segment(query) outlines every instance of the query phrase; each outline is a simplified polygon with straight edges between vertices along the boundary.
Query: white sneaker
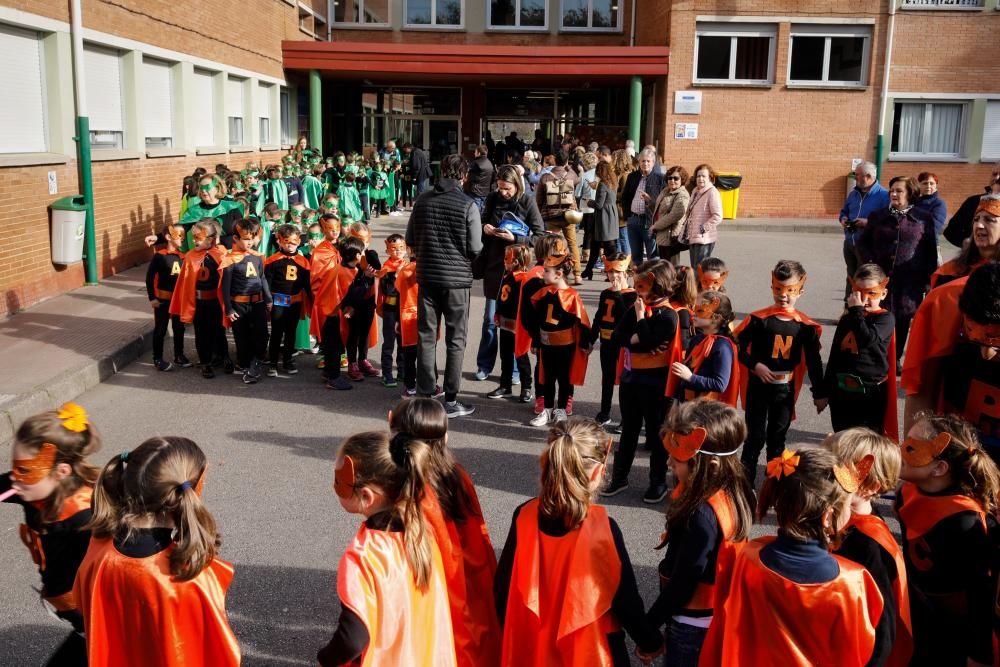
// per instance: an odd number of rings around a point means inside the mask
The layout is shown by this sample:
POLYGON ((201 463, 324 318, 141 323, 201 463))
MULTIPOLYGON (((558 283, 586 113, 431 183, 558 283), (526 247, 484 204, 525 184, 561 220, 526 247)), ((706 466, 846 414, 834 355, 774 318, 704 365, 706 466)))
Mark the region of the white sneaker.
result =
POLYGON ((554 424, 567 419, 567 414, 566 410, 562 409, 554 409, 552 412, 552 421, 554 424))
POLYGON ((547 426, 550 421, 552 411, 548 409, 543 409, 542 412, 537 415, 529 421, 529 425, 539 427, 547 426))

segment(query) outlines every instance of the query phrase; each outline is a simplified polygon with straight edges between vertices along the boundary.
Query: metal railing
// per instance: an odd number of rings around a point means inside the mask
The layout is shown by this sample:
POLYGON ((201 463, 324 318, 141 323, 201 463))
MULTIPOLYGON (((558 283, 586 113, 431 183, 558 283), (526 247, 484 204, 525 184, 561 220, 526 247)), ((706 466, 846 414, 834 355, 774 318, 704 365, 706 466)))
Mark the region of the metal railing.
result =
POLYGON ((981 9, 985 7, 985 0, 901 0, 901 7, 905 9, 981 9))

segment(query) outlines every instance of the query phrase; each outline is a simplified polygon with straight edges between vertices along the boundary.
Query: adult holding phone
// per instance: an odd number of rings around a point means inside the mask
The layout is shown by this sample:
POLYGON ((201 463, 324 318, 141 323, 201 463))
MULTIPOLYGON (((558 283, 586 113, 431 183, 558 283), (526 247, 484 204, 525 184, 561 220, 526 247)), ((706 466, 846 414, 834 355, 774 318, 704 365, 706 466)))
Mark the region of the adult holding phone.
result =
POLYGON ((877 168, 872 162, 864 161, 857 165, 854 171, 856 185, 848 195, 839 215, 839 222, 844 231, 843 254, 846 266, 845 299, 851 294, 851 286, 850 279, 856 272, 860 264, 857 248, 857 241, 868 222, 868 218, 873 212, 888 208, 889 204, 889 193, 877 180, 877 168))

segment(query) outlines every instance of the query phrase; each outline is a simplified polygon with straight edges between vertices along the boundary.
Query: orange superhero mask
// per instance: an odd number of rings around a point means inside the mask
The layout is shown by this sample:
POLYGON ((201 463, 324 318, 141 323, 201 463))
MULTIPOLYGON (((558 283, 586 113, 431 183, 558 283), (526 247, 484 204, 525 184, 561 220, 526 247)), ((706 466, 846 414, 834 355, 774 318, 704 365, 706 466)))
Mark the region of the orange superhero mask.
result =
POLYGON ((514 245, 508 245, 505 250, 504 258, 504 262, 508 264, 512 264, 514 262, 516 253, 514 245))
POLYGON ((366 246, 369 244, 371 235, 370 230, 358 224, 351 224, 348 229, 348 235, 363 241, 366 246))
POLYGON ((710 319, 715 314, 721 303, 720 299, 716 297, 709 302, 702 300, 695 304, 693 311, 694 315, 700 319, 710 319))
POLYGON ((341 230, 341 226, 339 220, 332 218, 327 218, 325 217, 320 220, 320 227, 324 233, 336 232, 336 235, 339 236, 341 230))
POLYGON ((193 229, 191 233, 192 234, 192 238, 196 244, 202 243, 208 236, 207 230, 202 229, 193 229))
POLYGON ((58 449, 51 443, 43 443, 39 451, 34 457, 27 459, 14 459, 11 476, 14 480, 26 485, 35 485, 46 478, 55 466, 58 449))
POLYGON ((969 340, 982 346, 989 347, 1000 347, 1000 324, 992 324, 986 325, 976 322, 968 317, 963 317, 963 334, 969 340))
POLYGON ((168 237, 178 243, 183 243, 186 233, 185 229, 183 227, 174 225, 168 228, 167 233, 168 237))
POLYGON ((890 282, 888 277, 875 287, 867 288, 861 288, 853 278, 851 280, 851 286, 853 291, 860 293, 863 300, 871 299, 880 300, 886 297, 888 283, 890 282))
POLYGON ((708 273, 718 273, 719 277, 715 278, 710 276, 699 266, 697 270, 698 281, 701 287, 702 291, 719 290, 725 283, 729 274, 728 270, 720 272, 713 271, 708 273))
POLYGON ((707 437, 707 431, 702 427, 695 427, 690 433, 686 434, 677 433, 673 431, 667 431, 664 435, 663 440, 663 444, 668 454, 676 460, 683 462, 688 461, 701 451, 700 448, 707 437))
POLYGON ((292 243, 296 245, 296 246, 301 244, 301 236, 299 232, 292 232, 285 237, 281 237, 279 240, 283 243, 292 243))
POLYGON ((334 485, 334 489, 339 498, 348 499, 353 495, 356 488, 356 475, 354 461, 350 456, 344 456, 341 460, 341 465, 335 469, 334 485))
POLYGON ((862 486, 867 479, 874 463, 874 455, 868 454, 852 466, 846 465, 835 465, 833 469, 835 478, 843 489, 849 493, 856 493, 862 486))
POLYGON ((797 296, 802 294, 807 276, 804 274, 799 282, 792 284, 785 284, 772 273, 771 284, 772 294, 777 297, 786 295, 791 296, 797 296))
POLYGON ((951 435, 947 433, 938 433, 933 440, 928 440, 911 437, 907 437, 901 445, 901 457, 908 464, 915 467, 922 467, 928 465, 940 455, 951 442, 951 435))
POLYGON ((391 242, 386 239, 385 245, 387 251, 391 252, 399 250, 406 250, 406 244, 405 240, 400 239, 391 242))
POLYGON ((631 257, 627 255, 624 259, 613 261, 605 260, 605 273, 612 271, 624 273, 627 273, 630 267, 631 261, 631 257))
POLYGON ((549 254, 543 261, 543 266, 553 268, 561 267, 566 261, 573 262, 572 258, 566 254, 549 254))

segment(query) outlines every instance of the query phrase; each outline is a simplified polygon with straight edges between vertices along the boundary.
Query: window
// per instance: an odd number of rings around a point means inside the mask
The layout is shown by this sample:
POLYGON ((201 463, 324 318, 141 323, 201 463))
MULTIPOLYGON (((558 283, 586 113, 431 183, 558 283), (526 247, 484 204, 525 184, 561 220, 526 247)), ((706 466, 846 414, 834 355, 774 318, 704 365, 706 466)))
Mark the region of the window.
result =
POLYGON ((622 0, 562 0, 561 29, 568 30, 617 31, 622 30, 621 12, 622 0))
POLYGON ((244 146, 244 80, 230 77, 226 81, 225 97, 226 101, 226 114, 228 122, 229 146, 244 146))
POLYGON ((494 29, 537 29, 544 30, 548 28, 546 0, 489 0, 488 9, 488 27, 494 29))
POLYGON ((194 125, 193 134, 195 147, 212 147, 216 145, 215 130, 216 103, 214 79, 216 74, 208 71, 195 69, 193 79, 194 99, 194 106, 197 110, 198 115, 194 125))
POLYGON ((462 27, 464 19, 463 12, 463 0, 406 0, 405 7, 405 23, 407 27, 424 26, 455 27, 462 27))
POLYGON ((95 150, 124 149, 124 125, 121 77, 121 58, 117 51, 89 45, 84 45, 85 95, 89 117, 91 146, 95 150))
POLYGON ((984 160, 996 160, 1000 159, 1000 99, 987 102, 981 157, 984 160))
POLYGON ((44 152, 47 148, 45 120, 45 106, 43 80, 43 64, 41 42, 38 33, 0 25, 0 56, 5 65, 0 76, 0 81, 5 97, 4 104, 0 106, 0 153, 44 152))
POLYGON ((788 79, 789 83, 840 85, 865 85, 868 66, 868 54, 871 32, 869 27, 814 25, 797 25, 792 27, 788 79))
POLYGON ((271 84, 258 83, 257 90, 257 96, 255 100, 255 108, 257 113, 259 128, 258 140, 260 145, 267 145, 271 143, 270 125, 271 111, 271 100, 273 88, 271 84))
POLYGON ((695 62, 695 83, 767 84, 773 82, 775 53, 776 25, 743 24, 738 26, 719 24, 698 24, 696 35, 695 62))
POLYGON ((145 58, 142 65, 145 144, 146 148, 168 148, 173 146, 173 108, 171 64, 163 61, 145 58))
POLYGON ((905 159, 910 158, 961 158, 964 152, 964 128, 968 104, 964 102, 940 102, 907 101, 895 103, 892 138, 890 151, 893 157, 905 159))
POLYGON ((388 26, 390 22, 389 5, 389 0, 336 0, 334 4, 333 17, 334 24, 351 24, 371 26, 375 25, 388 26))
POLYGON ((291 125, 291 102, 289 89, 281 88, 279 100, 281 143, 284 147, 293 143, 292 137, 293 133, 291 125))

